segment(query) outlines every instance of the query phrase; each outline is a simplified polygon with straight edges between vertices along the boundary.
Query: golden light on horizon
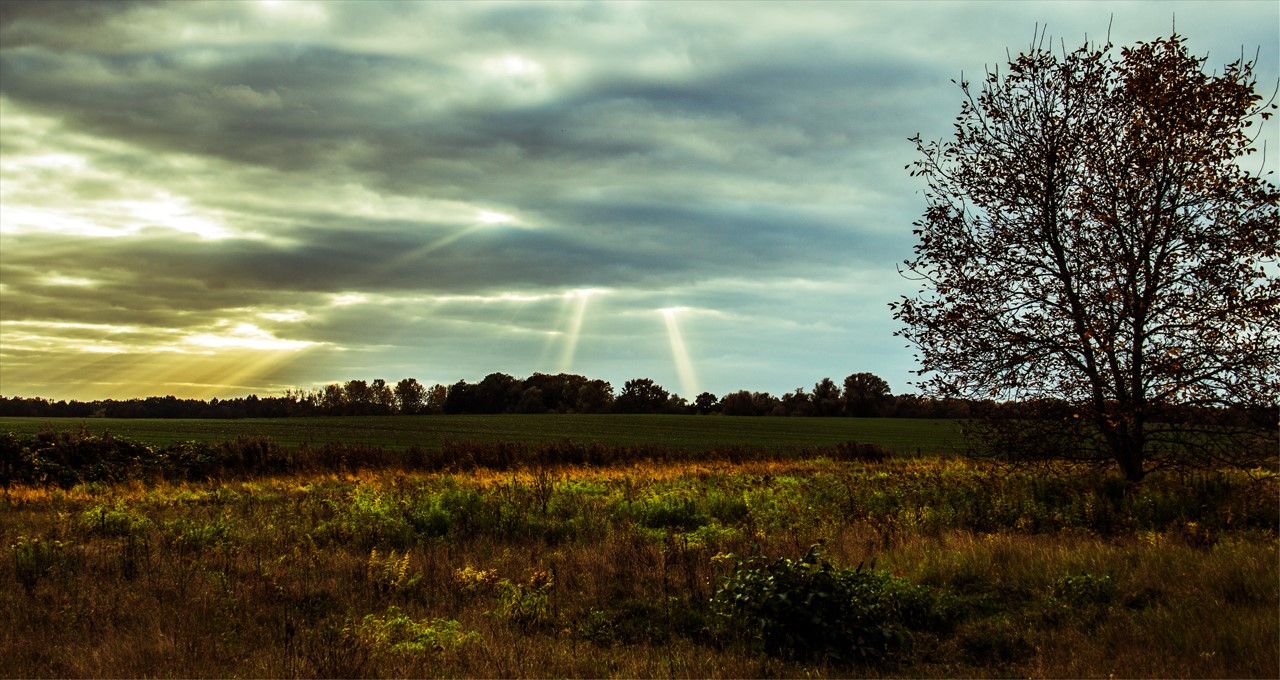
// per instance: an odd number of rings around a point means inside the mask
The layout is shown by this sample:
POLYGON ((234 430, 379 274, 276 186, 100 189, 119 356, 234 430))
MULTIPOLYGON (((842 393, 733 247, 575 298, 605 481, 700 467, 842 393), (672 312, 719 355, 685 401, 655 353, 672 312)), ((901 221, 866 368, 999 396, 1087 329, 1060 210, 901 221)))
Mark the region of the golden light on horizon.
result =
POLYGON ((251 392, 275 392, 286 387, 271 383, 269 376, 325 344, 284 338, 251 323, 225 321, 197 330, 158 329, 129 325, 28 321, 12 321, 3 323, 5 343, 0 357, 5 368, 0 392, 14 396, 40 396, 56 399, 120 399, 170 395, 187 398, 242 396, 251 392), (19 395, 8 386, 16 384, 35 385, 41 394, 19 395))
POLYGON ((252 393, 272 396, 289 386, 274 384, 266 377, 279 369, 302 359, 312 348, 299 350, 234 350, 203 354, 187 354, 175 352, 81 353, 67 355, 59 364, 59 369, 50 371, 44 362, 7 364, 5 372, 17 382, 41 386, 40 394, 11 396, 41 396, 54 399, 94 400, 99 399, 125 399, 172 395, 181 398, 203 399, 242 396, 252 393))

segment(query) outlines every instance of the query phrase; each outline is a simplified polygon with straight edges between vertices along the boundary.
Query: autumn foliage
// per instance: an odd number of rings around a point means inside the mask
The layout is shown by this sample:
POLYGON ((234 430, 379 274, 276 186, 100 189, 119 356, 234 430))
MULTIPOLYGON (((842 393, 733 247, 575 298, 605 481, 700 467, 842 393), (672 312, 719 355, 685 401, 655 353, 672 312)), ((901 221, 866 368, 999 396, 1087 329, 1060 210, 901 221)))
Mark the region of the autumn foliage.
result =
MULTIPOLYGON (((920 158, 909 168, 926 182, 927 209, 915 228, 920 241, 904 273, 921 284, 919 292, 892 305, 906 338, 917 347, 928 390, 944 396, 1068 404, 1048 416, 1066 429, 1069 457, 1107 459, 1133 482, 1157 466, 1194 461, 1251 465, 1275 452, 1250 430, 1200 423, 1151 425, 1172 409, 1261 407, 1273 413, 1280 394, 1280 280, 1275 277, 1280 236, 1276 185, 1248 169, 1259 129, 1276 107, 1259 96, 1251 62, 1240 59, 1211 74, 1178 35, 1115 50, 1109 43, 1058 52, 1040 35, 1036 44, 979 83, 959 82, 964 98, 951 140, 937 143, 914 138, 920 158)), ((1041 422, 1018 441, 1008 441, 1018 430, 1000 429, 1007 452, 1034 451, 1045 436, 1041 422)))

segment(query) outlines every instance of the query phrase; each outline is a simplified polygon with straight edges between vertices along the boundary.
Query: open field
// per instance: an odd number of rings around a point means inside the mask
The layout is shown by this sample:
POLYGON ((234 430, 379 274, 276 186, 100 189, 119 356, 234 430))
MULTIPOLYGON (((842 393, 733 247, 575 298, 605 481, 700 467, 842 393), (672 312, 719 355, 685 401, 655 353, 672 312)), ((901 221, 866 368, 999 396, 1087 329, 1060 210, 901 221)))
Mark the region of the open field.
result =
POLYGON ((461 415, 455 416, 351 417, 322 417, 230 420, 182 419, 92 419, 0 418, 0 430, 29 435, 50 427, 61 430, 83 427, 100 435, 105 429, 114 435, 158 445, 187 440, 210 442, 231 439, 241 434, 266 436, 285 446, 342 442, 401 448, 415 445, 434 449, 447 441, 497 441, 530 443, 567 440, 579 443, 594 442, 610 445, 653 445, 684 449, 703 449, 715 446, 747 446, 769 450, 830 445, 849 441, 878 444, 901 454, 951 452, 959 445, 958 429, 952 420, 845 418, 712 417, 645 415, 461 415))
POLYGON ((16 486, 0 497, 0 656, 5 676, 511 677, 843 677, 860 675, 926 677, 1275 677, 1280 674, 1279 483, 1226 473, 1152 477, 1136 489, 1104 474, 1012 472, 948 456, 908 457, 872 463, 793 459, 546 467, 442 473, 390 469, 276 474, 249 478, 80 484, 69 488, 16 486), (793 596, 828 597, 803 575, 822 573, 857 588, 840 611, 814 606, 783 622, 801 632, 857 629, 838 657, 777 639, 777 601, 749 610, 771 595, 757 576, 768 572, 793 596), (785 571, 815 543, 833 566, 785 571), (842 617, 853 604, 875 613, 871 619, 842 617))

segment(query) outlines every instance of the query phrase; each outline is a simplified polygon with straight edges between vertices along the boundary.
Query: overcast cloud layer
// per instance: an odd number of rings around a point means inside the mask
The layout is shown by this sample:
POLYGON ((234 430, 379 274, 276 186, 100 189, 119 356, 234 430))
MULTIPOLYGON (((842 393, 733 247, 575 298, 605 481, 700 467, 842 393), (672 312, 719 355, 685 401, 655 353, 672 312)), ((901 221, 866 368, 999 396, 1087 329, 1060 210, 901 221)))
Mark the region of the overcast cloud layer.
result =
MULTIPOLYGON (((1268 95, 1277 79, 1280 4, 1265 3, 1007 3, 629 4, 336 2, 4 3, 0 12, 0 394, 84 399, 169 394, 201 398, 269 394, 355 378, 450 383, 499 371, 515 374, 568 371, 614 382, 647 376, 686 397, 746 388, 780 393, 863 370, 878 373, 898 392, 911 391, 912 354, 898 338, 886 303, 911 290, 894 265, 912 253, 911 223, 924 208, 918 186, 902 168, 913 159, 909 136, 943 137, 960 105, 953 78, 980 74, 1029 42, 1037 21, 1071 46, 1107 35, 1120 45, 1169 34, 1171 22, 1214 67, 1260 48, 1258 73, 1268 95)), ((1265 135, 1274 168, 1278 139, 1273 123, 1265 135)))

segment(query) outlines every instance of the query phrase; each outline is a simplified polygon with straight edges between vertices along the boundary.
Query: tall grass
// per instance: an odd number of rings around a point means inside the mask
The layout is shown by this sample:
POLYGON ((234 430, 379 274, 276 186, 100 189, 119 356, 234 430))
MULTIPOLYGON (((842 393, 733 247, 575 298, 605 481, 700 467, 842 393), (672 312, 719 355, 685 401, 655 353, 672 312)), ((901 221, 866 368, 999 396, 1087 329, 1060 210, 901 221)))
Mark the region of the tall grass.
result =
POLYGON ((0 585, 0 673, 9 676, 661 676, 734 677, 819 675, 1275 677, 1280 671, 1280 571, 1277 536, 1280 484, 1229 473, 1155 477, 1135 490, 1104 476, 1063 471, 1051 478, 952 459, 889 458, 875 462, 796 457, 699 460, 646 455, 607 466, 542 462, 431 470, 346 464, 189 479, 160 475, 149 479, 12 486, 0 500, 0 585), (891 655, 844 658, 772 653, 716 623, 714 601, 733 574, 731 566, 801 558, 816 543, 837 571, 865 565, 880 581, 923 592, 928 617, 904 620, 891 655))

